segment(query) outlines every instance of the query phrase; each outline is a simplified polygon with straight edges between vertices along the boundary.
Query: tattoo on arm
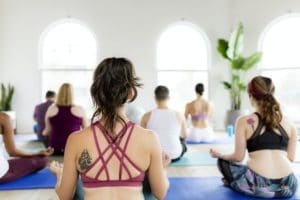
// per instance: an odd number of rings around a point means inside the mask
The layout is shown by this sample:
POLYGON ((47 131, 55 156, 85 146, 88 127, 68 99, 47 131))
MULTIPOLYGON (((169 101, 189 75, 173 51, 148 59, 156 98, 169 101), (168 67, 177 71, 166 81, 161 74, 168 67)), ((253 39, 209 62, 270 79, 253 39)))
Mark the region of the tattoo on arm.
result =
POLYGON ((79 165, 81 170, 83 170, 87 169, 90 164, 91 164, 91 160, 92 160, 87 150, 88 149, 84 149, 81 154, 79 159, 78 162, 79 165))

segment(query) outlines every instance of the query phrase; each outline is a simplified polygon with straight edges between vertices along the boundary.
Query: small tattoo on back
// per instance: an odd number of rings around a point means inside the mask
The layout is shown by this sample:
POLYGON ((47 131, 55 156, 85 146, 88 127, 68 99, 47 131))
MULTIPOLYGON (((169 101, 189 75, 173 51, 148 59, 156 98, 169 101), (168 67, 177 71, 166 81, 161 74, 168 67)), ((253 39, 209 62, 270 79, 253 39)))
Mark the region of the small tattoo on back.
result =
POLYGON ((87 150, 88 149, 84 149, 81 154, 79 159, 78 162, 79 165, 81 170, 83 170, 87 169, 90 164, 91 164, 91 160, 92 160, 87 150))

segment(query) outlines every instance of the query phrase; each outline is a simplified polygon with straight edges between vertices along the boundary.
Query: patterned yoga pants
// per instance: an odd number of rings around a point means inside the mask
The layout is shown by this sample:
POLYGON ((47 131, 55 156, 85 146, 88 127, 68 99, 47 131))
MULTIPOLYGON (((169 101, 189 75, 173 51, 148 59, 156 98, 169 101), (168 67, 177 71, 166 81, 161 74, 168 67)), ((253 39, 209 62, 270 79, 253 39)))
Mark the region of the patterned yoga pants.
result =
POLYGON ((220 159, 218 159, 218 167, 220 171, 223 175, 225 179, 229 184, 230 187, 234 190, 249 196, 265 198, 285 198, 290 197, 294 195, 297 189, 297 178, 293 173, 285 177, 278 179, 270 179, 262 176, 256 173, 244 165, 239 165, 233 162, 228 161, 220 159))

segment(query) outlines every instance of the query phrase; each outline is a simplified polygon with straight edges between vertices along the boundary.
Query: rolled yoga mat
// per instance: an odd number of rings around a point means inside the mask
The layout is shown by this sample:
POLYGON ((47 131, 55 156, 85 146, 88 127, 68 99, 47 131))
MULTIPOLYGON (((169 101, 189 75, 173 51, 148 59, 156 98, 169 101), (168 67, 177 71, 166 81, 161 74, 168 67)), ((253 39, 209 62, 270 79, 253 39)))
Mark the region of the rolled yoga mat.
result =
MULTIPOLYGON (((180 178, 169 178, 170 182, 170 186, 167 195, 166 200, 174 200, 178 199, 183 200, 208 200, 206 199, 213 200, 258 200, 263 198, 257 198, 246 196, 237 192, 236 192, 229 188, 224 186, 221 180, 221 177, 184 177, 180 178)), ((289 200, 300 200, 300 189, 299 187, 296 193, 292 198, 286 198, 289 200)), ((300 180, 300 178, 298 178, 298 183, 300 180)))
POLYGON ((56 183, 56 177, 52 174, 48 168, 46 168, 42 170, 35 173, 30 174, 14 181, 9 182, 0 184, 0 190, 13 190, 32 189, 41 189, 54 188, 56 183))

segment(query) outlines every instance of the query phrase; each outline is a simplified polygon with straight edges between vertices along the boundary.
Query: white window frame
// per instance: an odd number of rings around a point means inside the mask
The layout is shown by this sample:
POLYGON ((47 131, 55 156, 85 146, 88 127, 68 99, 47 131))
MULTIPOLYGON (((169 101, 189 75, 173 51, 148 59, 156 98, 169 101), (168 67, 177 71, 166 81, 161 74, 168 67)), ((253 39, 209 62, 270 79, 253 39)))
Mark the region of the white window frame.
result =
MULTIPOLYGON (((211 44, 210 40, 207 35, 200 27, 195 24, 191 22, 185 21, 180 21, 168 25, 168 26, 161 31, 157 40, 156 47, 156 73, 157 77, 160 72, 202 72, 207 73, 207 78, 208 82, 206 83, 209 85, 205 85, 205 88, 207 88, 206 93, 208 98, 210 98, 211 89, 210 86, 211 86, 210 81, 211 80, 210 76, 211 56, 211 44), (159 64, 158 57, 159 52, 158 50, 159 44, 161 37, 168 29, 178 25, 185 25, 190 27, 196 31, 201 35, 205 42, 206 52, 207 52, 207 56, 206 61, 207 59, 207 64, 206 69, 193 70, 189 69, 180 69, 182 70, 177 69, 173 70, 174 69, 159 69, 159 64)), ((192 88, 195 86, 194 85, 190 87, 192 88)), ((157 79, 157 85, 158 83, 158 77, 157 79)))
MULTIPOLYGON (((269 23, 264 29, 260 35, 258 45, 258 51, 261 51, 262 53, 263 48, 263 44, 265 39, 267 36, 270 29, 275 26, 282 21, 283 21, 288 18, 294 17, 298 17, 300 20, 300 13, 289 13, 291 14, 286 14, 276 18, 269 23)), ((264 64, 259 64, 258 69, 259 74, 263 74, 263 72, 276 72, 284 70, 300 70, 300 66, 298 67, 292 67, 290 66, 283 68, 267 67, 267 68, 262 65, 264 64)), ((293 122, 296 123, 298 128, 300 129, 300 120, 295 121, 293 122)))
POLYGON ((39 84, 38 88, 40 92, 40 99, 44 101, 44 95, 42 89, 43 89, 43 85, 42 74, 45 72, 57 72, 61 71, 80 72, 91 72, 91 73, 95 70, 97 58, 99 57, 99 44, 97 38, 95 34, 89 26, 83 22, 77 19, 69 18, 65 19, 59 20, 53 23, 46 27, 44 31, 42 33, 39 41, 38 50, 38 60, 39 80, 39 84), (73 65, 69 67, 63 66, 60 68, 51 68, 50 66, 44 65, 43 60, 43 54, 44 42, 49 32, 61 24, 67 23, 65 22, 78 24, 83 27, 90 32, 94 39, 96 48, 95 51, 95 65, 92 67, 88 67, 80 65, 73 65))

